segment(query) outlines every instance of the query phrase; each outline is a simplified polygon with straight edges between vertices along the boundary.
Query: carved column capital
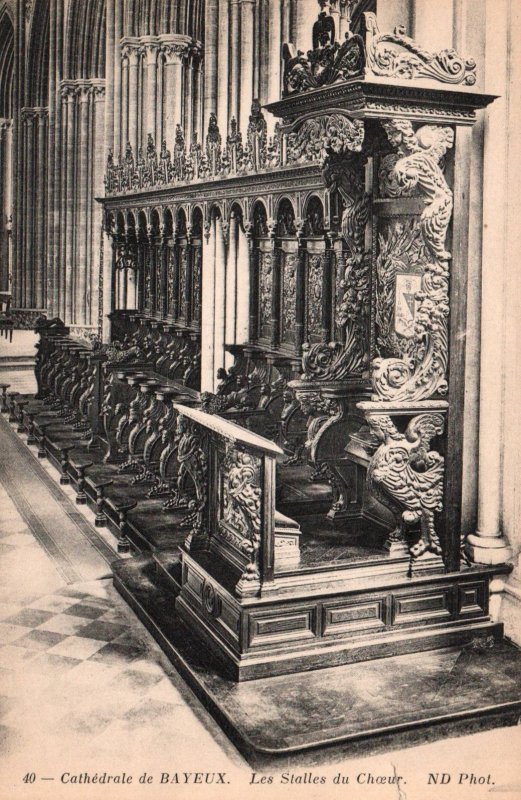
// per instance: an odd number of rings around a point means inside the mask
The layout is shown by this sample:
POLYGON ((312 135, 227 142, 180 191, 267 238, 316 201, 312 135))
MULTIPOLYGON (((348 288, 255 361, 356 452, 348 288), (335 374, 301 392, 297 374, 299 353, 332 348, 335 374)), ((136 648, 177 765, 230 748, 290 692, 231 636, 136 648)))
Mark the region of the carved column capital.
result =
POLYGON ((141 52, 141 44, 138 42, 123 42, 121 50, 122 57, 127 60, 129 67, 137 67, 139 60, 141 52))
POLYGON ((156 66, 158 53, 160 52, 160 47, 158 41, 152 42, 146 42, 142 45, 141 52, 145 55, 147 66, 151 67, 156 66))

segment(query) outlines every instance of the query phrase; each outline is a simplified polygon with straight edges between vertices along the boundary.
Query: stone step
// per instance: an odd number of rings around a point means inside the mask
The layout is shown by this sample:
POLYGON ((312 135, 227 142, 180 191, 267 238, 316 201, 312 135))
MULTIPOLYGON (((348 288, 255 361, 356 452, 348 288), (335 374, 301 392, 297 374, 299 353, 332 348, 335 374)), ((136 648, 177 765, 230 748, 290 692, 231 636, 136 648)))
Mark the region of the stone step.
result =
POLYGON ((422 741, 506 725, 517 725, 521 711, 521 651, 507 640, 482 634, 462 645, 285 675, 237 683, 227 678, 210 651, 180 620, 171 593, 157 572, 157 559, 150 553, 112 564, 115 587, 131 606, 195 693, 252 765, 265 766, 300 758, 321 747, 338 748, 342 752, 358 753, 398 743, 405 747, 421 737, 422 741))

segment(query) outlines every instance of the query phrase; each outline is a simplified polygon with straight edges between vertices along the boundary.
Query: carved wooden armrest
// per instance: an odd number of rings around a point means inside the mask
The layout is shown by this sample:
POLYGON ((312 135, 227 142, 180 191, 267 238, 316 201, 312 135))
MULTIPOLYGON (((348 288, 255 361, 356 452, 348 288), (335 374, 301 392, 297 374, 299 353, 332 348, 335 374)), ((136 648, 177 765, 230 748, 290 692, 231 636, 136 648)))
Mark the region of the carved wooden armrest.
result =
POLYGON ((83 505, 87 503, 87 496, 85 492, 85 471, 94 464, 91 461, 80 463, 71 460, 70 462, 77 475, 76 484, 77 491, 76 504, 83 505))
POLYGON ((109 480, 94 481, 90 479, 87 479, 88 483, 92 486, 96 494, 95 504, 96 502, 95 519, 95 527, 103 527, 106 523, 106 518, 103 509, 105 500, 104 495, 104 489, 108 486, 112 485, 113 481, 109 480))

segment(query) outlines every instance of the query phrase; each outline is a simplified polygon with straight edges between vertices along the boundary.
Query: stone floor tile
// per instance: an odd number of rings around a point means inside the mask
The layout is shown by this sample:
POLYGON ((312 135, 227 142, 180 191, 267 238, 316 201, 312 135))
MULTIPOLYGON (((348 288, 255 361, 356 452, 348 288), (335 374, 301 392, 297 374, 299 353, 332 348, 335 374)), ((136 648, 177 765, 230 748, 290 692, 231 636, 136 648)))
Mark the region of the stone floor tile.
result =
POLYGON ((142 658, 132 662, 132 670, 145 672, 163 677, 173 667, 169 664, 162 665, 161 661, 156 658, 152 652, 148 658, 142 658))
POLYGON ((1 621, 16 614, 22 610, 23 606, 18 604, 6 603, 0 603, 0 621, 1 621))
POLYGON ((15 645, 6 645, 0 648, 0 667, 2 667, 15 670, 20 669, 29 661, 37 656, 38 652, 27 648, 19 647, 15 645))
POLYGON ((58 614, 53 616, 37 628, 39 630, 44 630, 71 635, 80 634, 86 626, 90 625, 90 620, 83 617, 79 617, 63 614, 58 614))
POLYGON ((46 651, 56 646, 66 638, 65 634, 44 630, 37 629, 39 630, 32 630, 17 642, 18 646, 28 647, 27 648, 46 651))
POLYGON ((88 659, 99 650, 105 646, 105 642, 90 638, 86 638, 74 635, 65 638, 49 650, 49 654, 64 656, 84 660, 88 659))
POLYGON ((27 634, 27 627, 3 623, 0 623, 0 644, 7 644, 19 639, 27 634))
POLYGON ((98 662, 89 659, 80 663, 66 676, 65 680, 82 687, 87 686, 92 688, 103 686, 111 681, 127 667, 126 662, 117 664, 98 662))
POLYGON ((45 674, 46 671, 52 674, 56 674, 66 672, 81 663, 81 659, 66 656, 59 654, 47 652, 48 653, 41 653, 28 664, 27 668, 28 672, 35 671, 45 674))
POLYGON ((137 691, 140 693, 146 693, 147 697, 150 697, 150 690, 163 680, 161 675, 135 670, 131 667, 122 671, 114 680, 119 688, 130 691, 137 691))
POLYGON ((56 595, 50 595, 38 599, 28 606, 30 608, 36 608, 45 611, 51 611, 57 614, 77 603, 76 599, 63 597, 56 595))
POLYGON ((70 615, 91 619, 96 619, 104 614, 104 610, 98 607, 88 603, 82 602, 69 607, 68 609, 65 609, 63 613, 70 615))
POLYGON ((31 608, 26 608, 3 621, 9 624, 20 625, 32 628, 36 627, 47 621, 53 616, 52 612, 31 608))
POLYGON ((100 621, 99 619, 92 622, 83 628, 81 633, 82 637, 86 637, 96 639, 103 640, 107 642, 111 641, 119 636, 128 629, 125 625, 100 621))
POLYGON ((168 677, 165 677, 147 692, 147 698, 153 699, 162 703, 166 703, 178 705, 186 703, 182 695, 179 691, 172 683, 168 677))
POLYGON ((118 664, 130 663, 139 657, 142 657, 143 653, 141 648, 112 642, 103 646, 91 656, 91 660, 98 662, 118 664))

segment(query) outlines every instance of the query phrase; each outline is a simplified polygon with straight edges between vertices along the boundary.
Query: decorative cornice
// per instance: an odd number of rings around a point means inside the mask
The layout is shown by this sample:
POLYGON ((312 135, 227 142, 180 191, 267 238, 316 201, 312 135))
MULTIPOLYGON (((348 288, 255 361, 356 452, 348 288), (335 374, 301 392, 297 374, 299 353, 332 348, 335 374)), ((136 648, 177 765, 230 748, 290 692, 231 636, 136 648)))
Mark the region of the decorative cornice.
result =
POLYGON ((440 87, 429 87, 412 82, 404 83, 359 78, 299 94, 290 95, 282 100, 267 105, 266 109, 276 117, 292 120, 309 112, 311 106, 316 114, 334 108, 364 119, 376 119, 389 115, 408 116, 419 120, 426 119, 433 122, 438 118, 446 123, 464 124, 472 125, 476 118, 475 111, 486 106, 496 99, 494 95, 475 93, 468 89, 440 87))
POLYGON ((206 180, 189 184, 144 189, 98 199, 109 209, 142 208, 148 207, 152 199, 158 204, 167 205, 178 202, 199 202, 203 196, 207 202, 229 199, 233 200, 240 196, 258 197, 268 192, 286 192, 288 184, 303 191, 320 190, 324 187, 321 166, 317 164, 311 165, 302 165, 280 168, 275 171, 270 169, 251 175, 232 176, 218 180, 206 180))

